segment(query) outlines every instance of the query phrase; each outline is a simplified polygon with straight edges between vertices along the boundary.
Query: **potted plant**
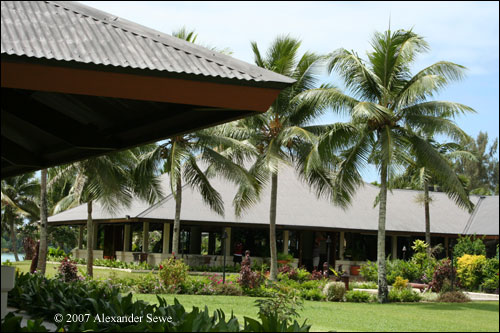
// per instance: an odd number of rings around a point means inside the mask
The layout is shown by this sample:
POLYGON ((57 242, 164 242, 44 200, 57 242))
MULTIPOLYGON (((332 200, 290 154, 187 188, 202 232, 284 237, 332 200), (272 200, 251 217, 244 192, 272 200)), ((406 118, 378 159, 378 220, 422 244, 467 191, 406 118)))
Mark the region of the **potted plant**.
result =
POLYGON ((283 264, 287 264, 293 260, 293 255, 290 254, 278 253, 277 258, 278 263, 283 264))
POLYGON ((359 261, 362 260, 364 252, 363 248, 359 241, 359 240, 354 243, 352 250, 352 260, 356 263, 353 263, 350 267, 350 274, 354 276, 355 276, 359 275, 360 267, 360 265, 355 262, 359 261))

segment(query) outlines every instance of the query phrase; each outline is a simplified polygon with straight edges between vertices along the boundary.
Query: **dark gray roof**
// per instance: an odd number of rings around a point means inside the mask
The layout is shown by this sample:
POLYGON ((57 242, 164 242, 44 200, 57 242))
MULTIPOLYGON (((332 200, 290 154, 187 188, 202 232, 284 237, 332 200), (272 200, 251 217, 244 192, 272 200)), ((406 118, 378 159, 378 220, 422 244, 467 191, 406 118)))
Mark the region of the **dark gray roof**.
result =
POLYGON ((25 56, 31 58, 72 62, 79 64, 87 64, 111 66, 124 69, 147 69, 172 76, 183 77, 195 76, 198 81, 202 77, 212 79, 238 81, 244 84, 272 88, 283 88, 295 81, 289 78, 191 43, 176 38, 166 34, 87 6, 75 2, 57 1, 1 1, 1 55, 25 56))
POLYGON ((463 231, 463 234, 474 234, 499 235, 499 196, 482 196, 476 206, 474 211, 471 216, 463 231))
MULTIPOLYGON (((372 207, 380 188, 367 183, 359 189, 354 197, 352 206, 345 210, 335 206, 325 199, 318 199, 305 183, 299 180, 292 167, 282 167, 278 172, 277 226, 300 228, 321 228, 351 230, 374 231, 378 230, 378 207, 372 207)), ((232 201, 236 191, 235 186, 223 180, 216 178, 212 180, 212 185, 220 192, 225 204, 225 216, 223 217, 213 212, 203 202, 198 192, 187 186, 183 190, 181 220, 199 222, 240 223, 258 225, 265 225, 269 223, 269 213, 270 193, 269 189, 263 191, 260 202, 246 212, 239 218, 235 216, 232 201)), ((425 233, 424 208, 416 198, 422 192, 409 190, 394 190, 388 194, 386 230, 390 232, 413 233, 425 233)), ((432 192, 432 202, 430 206, 431 222, 431 232, 435 234, 447 234, 454 235, 461 234, 471 215, 466 211, 458 207, 444 193, 432 192)), ((134 218, 165 220, 174 220, 175 202, 171 194, 157 204, 145 209, 138 201, 133 204, 131 209, 124 209, 115 214, 111 214, 105 211, 98 205, 94 205, 94 219, 122 218, 127 214, 134 218)), ((81 206, 49 218, 49 222, 54 223, 65 221, 86 221, 86 206, 81 206)), ((476 223, 475 233, 482 235, 498 235, 498 213, 495 217, 488 216, 488 222, 476 223), (490 227, 494 222, 497 226, 496 231, 490 227)), ((164 192, 169 194, 168 177, 163 175, 164 192)), ((488 202, 492 209, 498 210, 498 196, 496 201, 488 202)), ((480 197, 474 196, 470 198, 475 204, 480 197)), ((482 215, 477 214, 477 219, 482 219, 482 215)))

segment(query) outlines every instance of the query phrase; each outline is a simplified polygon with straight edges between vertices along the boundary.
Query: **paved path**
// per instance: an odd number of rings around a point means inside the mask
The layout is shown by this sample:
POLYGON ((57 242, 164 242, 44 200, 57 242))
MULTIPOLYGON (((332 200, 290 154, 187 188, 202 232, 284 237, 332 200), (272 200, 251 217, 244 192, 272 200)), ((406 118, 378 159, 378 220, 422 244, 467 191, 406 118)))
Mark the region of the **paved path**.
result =
MULTIPOLYGON (((499 301, 499 295, 495 294, 480 293, 470 292, 463 292, 473 301, 499 301)), ((377 289, 362 289, 354 288, 354 290, 364 291, 365 292, 376 295, 378 293, 377 289)), ((412 289, 415 290, 413 291, 420 292, 420 290, 418 289, 412 289)))

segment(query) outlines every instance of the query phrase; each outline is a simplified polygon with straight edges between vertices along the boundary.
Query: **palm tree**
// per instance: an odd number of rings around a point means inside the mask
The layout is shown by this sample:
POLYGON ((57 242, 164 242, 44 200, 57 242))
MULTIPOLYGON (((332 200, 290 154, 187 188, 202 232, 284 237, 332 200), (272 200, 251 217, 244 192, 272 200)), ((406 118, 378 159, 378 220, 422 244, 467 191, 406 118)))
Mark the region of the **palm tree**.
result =
POLYGON ((67 177, 74 177, 74 182, 69 194, 56 205, 54 211, 58 212, 78 205, 82 203, 87 203, 87 274, 93 277, 93 230, 94 226, 92 218, 93 202, 98 201, 106 208, 111 211, 121 207, 127 207, 130 203, 133 195, 146 200, 150 203, 156 202, 162 195, 159 182, 152 170, 137 169, 141 154, 154 148, 150 145, 92 158, 61 167, 57 176, 51 180, 51 184, 67 177))
MULTIPOLYGON (((416 199, 424 205, 425 227, 425 240, 428 245, 427 250, 428 255, 430 258, 432 249, 431 246, 430 219, 430 210, 429 205, 432 200, 429 194, 429 185, 438 185, 434 179, 432 172, 426 166, 418 164, 420 162, 411 156, 407 156, 408 165, 404 173, 396 177, 392 182, 392 186, 396 188, 400 188, 404 187, 413 189, 424 190, 423 196, 416 199)), ((439 143, 430 138, 426 140, 449 162, 451 167, 453 167, 452 161, 458 158, 475 161, 476 157, 471 153, 466 151, 458 144, 453 142, 443 143, 439 143)), ((453 188, 441 187, 446 192, 453 191, 453 188)), ((462 206, 466 206, 470 203, 467 197, 467 201, 461 203, 462 206)), ((461 178, 464 190, 466 190, 466 182, 461 178)), ((465 199, 459 195, 458 200, 465 199)))
MULTIPOLYGON (((328 127, 322 126, 309 126, 311 122, 325 111, 327 98, 335 89, 327 85, 319 86, 318 81, 323 57, 306 51, 300 58, 298 52, 301 42, 288 36, 279 36, 272 43, 265 56, 262 56, 256 42, 251 43, 255 59, 255 63, 259 66, 290 77, 297 81, 292 86, 283 90, 266 113, 241 120, 234 124, 223 125, 228 133, 232 133, 233 137, 250 143, 254 147, 255 155, 250 172, 258 181, 261 188, 271 180, 271 198, 269 216, 269 232, 271 261, 269 278, 276 281, 278 268, 277 261, 276 234, 276 211, 278 196, 278 184, 279 166, 283 164, 294 164, 301 178, 316 188, 318 195, 326 194, 331 185, 331 179, 328 166, 319 157, 315 144, 319 134, 328 127)), ((242 211, 256 202, 259 198, 248 192, 248 188, 240 187, 235 199, 236 214, 240 215, 242 211)))
POLYGON ((213 210, 220 215, 224 215, 224 205, 220 194, 210 185, 209 177, 219 174, 236 184, 243 184, 252 191, 255 181, 242 166, 231 161, 227 154, 232 151, 243 153, 251 151, 252 147, 245 143, 222 135, 211 129, 206 129, 194 133, 171 138, 156 147, 156 149, 144 155, 138 169, 142 172, 149 170, 160 171, 169 175, 171 189, 176 205, 173 232, 172 253, 179 253, 180 218, 182 205, 182 193, 183 185, 187 184, 199 191, 205 203, 213 210), (220 151, 220 146, 229 147, 226 151, 220 151), (207 167, 206 172, 202 171, 203 167, 207 167))
POLYGON ((341 49, 334 51, 329 58, 328 69, 341 77, 352 96, 339 93, 332 95, 330 99, 334 112, 348 114, 351 122, 336 124, 319 145, 320 152, 326 157, 333 151, 340 151, 343 159, 337 166, 334 199, 339 204, 348 205, 357 188, 362 184, 360 169, 368 163, 376 164, 380 175, 378 242, 378 302, 386 302, 388 293, 386 277, 385 248, 385 233, 388 179, 405 163, 404 156, 410 153, 414 155, 419 164, 426 167, 432 174, 435 179, 449 189, 448 195, 459 205, 471 209, 472 205, 459 179, 446 160, 426 139, 417 133, 445 135, 457 141, 467 135, 452 121, 456 115, 474 111, 469 107, 458 103, 442 101, 426 101, 452 81, 462 79, 465 67, 449 62, 441 61, 423 69, 415 75, 410 74, 410 66, 418 54, 427 51, 429 47, 422 37, 410 31, 400 30, 393 32, 389 30, 384 33, 375 33, 371 43, 374 50, 368 54, 368 61, 364 61, 356 53, 341 49))
POLYGON ((2 225, 2 230, 5 225, 9 229, 15 260, 19 261, 16 236, 16 223, 22 223, 24 218, 30 217, 35 218, 38 216, 38 210, 37 203, 40 185, 32 172, 18 176, 2 179, 1 184, 2 225))
POLYGON ((38 259, 37 266, 37 271, 41 272, 44 275, 46 271, 46 261, 48 244, 47 239, 48 234, 47 229, 48 220, 47 201, 47 169, 41 169, 40 192, 40 239, 38 259))

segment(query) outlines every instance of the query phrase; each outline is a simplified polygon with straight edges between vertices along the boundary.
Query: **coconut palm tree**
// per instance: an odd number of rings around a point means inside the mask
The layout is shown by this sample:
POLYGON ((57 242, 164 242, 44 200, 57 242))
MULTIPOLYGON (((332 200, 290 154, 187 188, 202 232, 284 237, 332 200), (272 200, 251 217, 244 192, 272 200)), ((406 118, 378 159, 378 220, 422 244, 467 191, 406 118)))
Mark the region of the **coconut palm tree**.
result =
MULTIPOLYGON (((425 225, 425 240, 428 245, 427 250, 428 255, 430 258, 432 249, 431 246, 430 220, 430 210, 429 205, 432 200, 429 194, 429 185, 437 186, 439 185, 434 179, 432 172, 425 165, 420 165, 418 160, 414 159, 414 155, 407 157, 408 164, 404 173, 398 176, 391 181, 394 188, 409 188, 424 191, 422 196, 417 197, 417 201, 422 203, 424 207, 425 225)), ((453 142, 443 143, 439 143, 429 137, 428 141, 449 163, 453 168, 453 161, 459 158, 474 161, 478 159, 471 153, 465 150, 458 144, 453 142)), ((463 207, 469 205, 469 199, 459 195, 457 200, 467 200, 460 203, 463 207)), ((466 182, 459 174, 459 179, 461 179, 463 190, 467 190, 466 182)), ((453 191, 455 188, 447 188, 441 185, 441 189, 446 192, 453 191)))
POLYGON ((236 184, 243 184, 248 187, 250 192, 255 190, 255 181, 242 166, 232 161, 227 155, 235 151, 241 154, 250 152, 252 147, 245 143, 222 135, 212 128, 185 135, 173 137, 160 144, 152 151, 144 155, 138 167, 139 172, 153 169, 156 173, 160 172, 169 174, 171 191, 175 200, 176 205, 173 232, 172 253, 179 253, 180 218, 182 205, 182 190, 185 185, 189 185, 200 192, 203 200, 210 208, 220 215, 224 215, 224 204, 220 195, 210 184, 209 178, 218 174, 222 176, 236 184), (222 146, 227 147, 226 151, 220 151, 222 146))
POLYGON ((74 177, 74 183, 68 195, 58 202, 54 209, 56 213, 83 203, 87 203, 87 274, 93 277, 93 239, 92 235, 94 226, 92 218, 93 203, 98 200, 108 211, 113 211, 119 207, 127 207, 134 195, 151 203, 156 202, 162 195, 159 182, 152 169, 138 169, 141 155, 155 148, 151 144, 141 147, 92 158, 61 167, 59 169, 58 175, 53 178, 50 185, 65 178, 74 177))
MULTIPOLYGON (((271 198, 269 216, 269 232, 271 261, 269 278, 274 281, 277 277, 276 218, 277 211, 279 165, 294 165, 301 178, 315 188, 318 195, 326 194, 331 186, 330 168, 323 163, 330 160, 320 160, 316 144, 319 134, 326 130, 327 126, 312 126, 311 122, 325 111, 329 96, 338 90, 328 85, 319 86, 319 74, 322 67, 322 57, 308 51, 299 57, 300 41, 288 36, 279 36, 272 43, 265 56, 262 55, 256 42, 251 43, 255 59, 255 63, 259 66, 290 77, 297 81, 292 86, 284 89, 266 113, 241 120, 234 124, 222 125, 223 128, 235 138, 249 143, 254 147, 255 155, 249 171, 257 180, 262 189, 270 180, 271 198)), ((235 198, 236 215, 240 215, 243 211, 260 199, 249 192, 247 187, 240 187, 235 198)))
POLYGON ((48 234, 47 230, 48 224, 48 217, 47 194, 47 169, 41 169, 40 190, 40 240, 38 258, 37 267, 37 271, 44 275, 46 271, 46 261, 48 245, 47 238, 48 234))
POLYGON ((34 219, 38 216, 38 209, 37 204, 40 185, 33 172, 32 172, 8 178, 2 179, 1 184, 2 227, 2 230, 5 226, 10 232, 10 236, 16 261, 19 261, 16 236, 16 223, 22 223, 24 218, 30 217, 34 219))
POLYGON ((414 75, 410 72, 410 67, 418 54, 426 51, 430 48, 423 38, 412 31, 401 30, 395 31, 388 30, 384 33, 375 33, 371 43, 373 49, 366 62, 354 52, 339 48, 329 56, 328 69, 340 76, 350 94, 337 94, 331 97, 333 112, 350 115, 350 121, 346 123, 339 123, 324 137, 319 145, 319 150, 326 159, 334 151, 339 152, 343 159, 338 165, 335 179, 334 200, 339 204, 348 205, 357 188, 362 185, 360 169, 369 163, 376 165, 380 175, 378 242, 378 302, 386 302, 388 293, 386 274, 385 251, 385 233, 387 198, 388 181, 406 162, 404 157, 408 154, 413 154, 420 165, 425 166, 437 181, 449 189, 448 195, 459 205, 471 209, 472 205, 461 182, 444 157, 423 137, 418 133, 447 136, 456 141, 468 136, 454 123, 453 118, 457 115, 474 111, 469 107, 458 103, 443 101, 427 101, 450 82, 461 79, 464 75, 465 67, 446 61, 440 61, 425 68, 414 75))

